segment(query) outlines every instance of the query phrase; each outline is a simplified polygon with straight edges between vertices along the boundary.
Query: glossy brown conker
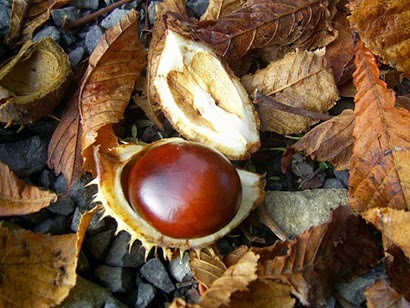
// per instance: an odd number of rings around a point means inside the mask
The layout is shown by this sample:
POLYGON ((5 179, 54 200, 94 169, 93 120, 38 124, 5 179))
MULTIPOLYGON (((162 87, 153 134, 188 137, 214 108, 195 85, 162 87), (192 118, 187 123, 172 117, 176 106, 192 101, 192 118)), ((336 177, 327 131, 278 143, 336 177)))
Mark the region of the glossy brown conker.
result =
POLYGON ((216 232, 228 224, 238 211, 242 196, 242 188, 239 176, 233 165, 220 153, 206 146, 193 142, 181 142, 177 141, 165 144, 151 149, 135 162, 128 174, 128 198, 134 210, 156 229, 164 235, 175 238, 196 238, 206 236, 216 232))

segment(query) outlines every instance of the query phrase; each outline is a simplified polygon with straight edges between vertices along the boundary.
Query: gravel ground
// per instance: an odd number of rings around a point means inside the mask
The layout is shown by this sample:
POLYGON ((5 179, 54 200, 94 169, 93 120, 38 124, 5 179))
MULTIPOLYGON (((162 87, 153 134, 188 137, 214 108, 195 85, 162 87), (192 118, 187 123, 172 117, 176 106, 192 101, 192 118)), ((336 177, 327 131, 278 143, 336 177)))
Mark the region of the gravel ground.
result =
MULTIPOLYGON (((137 240, 129 251, 128 245, 129 235, 123 231, 115 235, 116 223, 112 218, 94 218, 87 232, 80 258, 78 270, 79 278, 75 294, 64 302, 64 307, 163 307, 175 297, 182 297, 189 302, 197 302, 200 296, 186 256, 167 262, 159 255, 150 254, 148 262, 144 261, 144 249, 137 240), (90 298, 81 295, 85 290, 95 295, 90 298)), ((80 28, 72 29, 65 32, 60 29, 63 16, 73 20, 86 16, 112 3, 112 0, 79 0, 71 2, 67 7, 52 11, 51 20, 35 33, 34 40, 38 40, 44 37, 51 37, 60 44, 69 56, 73 70, 91 54, 106 29, 111 27, 132 8, 136 8, 141 14, 141 29, 145 22, 146 10, 152 24, 154 14, 152 9, 156 1, 151 1, 147 8, 145 0, 132 1, 97 19, 80 28)), ((46 118, 21 128, 13 126, 7 129, 0 126, 0 159, 10 166, 11 170, 26 181, 60 193, 66 192, 66 184, 63 176, 56 176, 46 165, 48 144, 58 122, 50 118, 46 118)), ((63 234, 77 230, 80 215, 92 207, 91 201, 96 188, 85 186, 92 178, 87 174, 66 194, 60 195, 59 199, 48 207, 34 214, 8 219, 36 232, 42 233, 63 234)), ((267 190, 294 190, 299 188, 302 178, 316 174, 308 180, 319 187, 347 187, 348 172, 334 172, 330 169, 324 168, 300 155, 294 158, 293 170, 286 175, 282 174, 280 170, 281 151, 261 151, 252 158, 252 166, 260 173, 266 172, 268 181, 267 190)), ((257 220, 256 216, 251 216, 250 222, 232 232, 232 236, 224 238, 217 243, 222 253, 228 253, 242 244, 255 245, 270 245, 277 238, 257 220)), ((11 0, 0 0, 0 63, 6 60, 13 54, 3 42, 7 31, 11 7, 11 0)), ((275 134, 263 134, 262 139, 265 148, 289 146, 289 140, 275 134)), ((148 143, 160 138, 158 130, 152 125, 139 130, 137 136, 148 143)), ((128 120, 123 124, 126 137, 136 119, 145 119, 142 111, 130 107, 128 120)), ((190 14, 198 17, 204 12, 208 4, 207 0, 197 1, 187 1, 190 14)), ((162 138, 177 135, 169 125, 160 133, 162 138)), ((353 292, 357 287, 343 292, 353 292)), ((61 112, 61 106, 56 113, 61 112)))

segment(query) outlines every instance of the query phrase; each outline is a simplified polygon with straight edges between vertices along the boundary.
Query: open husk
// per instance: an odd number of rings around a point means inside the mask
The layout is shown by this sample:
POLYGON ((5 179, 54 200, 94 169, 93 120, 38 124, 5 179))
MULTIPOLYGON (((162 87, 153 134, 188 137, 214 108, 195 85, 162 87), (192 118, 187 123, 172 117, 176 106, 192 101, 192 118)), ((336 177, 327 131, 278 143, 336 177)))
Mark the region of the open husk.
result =
POLYGON ((178 239, 163 235, 153 227, 135 212, 127 200, 123 187, 127 173, 131 165, 148 151, 163 144, 176 141, 181 142, 191 142, 178 138, 171 138, 161 140, 145 146, 136 144, 132 144, 122 145, 113 149, 107 153, 95 153, 97 165, 98 176, 93 183, 98 185, 98 192, 95 199, 96 202, 101 202, 104 208, 104 215, 114 217, 118 224, 117 232, 124 230, 128 232, 131 236, 130 244, 138 239, 143 243, 147 254, 154 247, 160 247, 164 250, 164 254, 169 256, 172 249, 178 249, 181 251, 192 249, 198 250, 209 245, 227 234, 244 220, 252 210, 256 208, 263 200, 265 195, 264 191, 265 181, 264 176, 254 173, 237 169, 240 179, 242 187, 242 201, 238 212, 229 224, 224 227, 220 230, 210 235, 198 238, 190 239, 178 239))

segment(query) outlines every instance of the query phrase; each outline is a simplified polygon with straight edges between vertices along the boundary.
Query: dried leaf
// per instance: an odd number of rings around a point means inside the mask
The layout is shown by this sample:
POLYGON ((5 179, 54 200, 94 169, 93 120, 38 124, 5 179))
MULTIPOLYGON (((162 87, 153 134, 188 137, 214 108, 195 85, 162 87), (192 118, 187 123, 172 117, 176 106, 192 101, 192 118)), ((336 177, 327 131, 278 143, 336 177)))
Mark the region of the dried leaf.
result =
POLYGON ((338 35, 335 41, 331 42, 326 48, 326 52, 325 56, 333 71, 335 78, 337 84, 341 84, 345 82, 350 79, 352 74, 354 70, 354 56, 353 33, 348 22, 346 14, 342 12, 338 12, 335 16, 334 20, 332 24, 337 31, 338 31, 338 35))
POLYGON ((410 308, 410 302, 408 301, 391 287, 389 285, 385 279, 378 279, 374 284, 369 287, 363 292, 366 297, 367 303, 367 307, 372 308, 392 307, 397 308, 410 308))
POLYGON ((214 281, 208 291, 204 293, 200 300, 199 305, 201 307, 214 307, 225 306, 229 304, 229 298, 234 292, 247 290, 249 283, 257 279, 256 270, 259 256, 251 251, 249 251, 240 259, 238 263, 229 267, 222 276, 214 281))
POLYGON ((253 307, 254 308, 265 308, 288 307, 293 307, 297 301, 290 296, 291 286, 275 281, 258 279, 249 283, 249 290, 245 291, 235 292, 231 297, 230 307, 241 308, 253 307))
POLYGON ((191 260, 190 265, 191 269, 193 272, 196 280, 206 287, 208 290, 214 281, 223 275, 226 270, 226 266, 212 251, 208 249, 204 249, 199 252, 199 256, 193 251, 191 251, 190 256, 191 260))
POLYGON ((81 244, 86 230, 94 212, 89 212, 82 217, 79 228, 79 232, 75 234, 61 235, 57 236, 38 234, 21 229, 11 230, 0 227, 0 278, 0 307, 7 307, 15 306, 22 307, 48 307, 57 305, 62 302, 76 282, 76 267, 81 244))
POLYGON ((81 145, 82 127, 80 122, 79 105, 79 88, 76 92, 68 104, 67 108, 63 114, 62 119, 54 132, 49 144, 48 151, 48 166, 55 169, 54 170, 57 175, 61 173, 65 176, 67 183, 68 191, 70 190, 76 181, 80 178, 83 173, 83 160, 81 150, 82 149, 81 145))
POLYGON ((229 63, 234 63, 252 49, 273 45, 291 45, 305 49, 325 46, 314 42, 318 37, 332 30, 330 22, 335 12, 335 6, 336 0, 325 1, 321 0, 306 1, 302 0, 296 0, 291 2, 282 0, 275 1, 269 0, 250 0, 244 6, 214 21, 202 21, 195 25, 196 37, 213 46, 216 53, 226 58, 229 63))
POLYGON ((19 0, 13 0, 12 11, 11 11, 9 32, 7 35, 6 40, 7 44, 14 48, 19 46, 30 40, 33 36, 34 31, 44 24, 49 18, 52 9, 57 9, 65 5, 71 1, 69 0, 35 0, 31 1, 19 0))
POLYGON ((258 277, 268 279, 278 279, 292 286, 292 293, 305 305, 318 305, 325 304, 330 293, 332 284, 341 280, 347 280, 365 273, 371 268, 378 263, 380 254, 375 235, 369 229, 364 221, 350 213, 349 207, 344 206, 334 210, 331 221, 327 223, 310 229, 299 235, 293 240, 288 240, 283 243, 278 241, 271 247, 260 249, 254 249, 260 256, 258 277))
POLYGON ((352 153, 353 141, 353 130, 355 117, 352 110, 348 109, 345 110, 339 115, 315 127, 294 144, 290 148, 310 156, 313 160, 324 161, 330 161, 335 166, 336 170, 344 170, 349 168, 350 158, 352 153))
POLYGON ((410 147, 410 112, 402 108, 395 108, 395 95, 393 91, 387 89, 386 84, 378 78, 379 74, 376 60, 372 53, 360 43, 357 44, 355 63, 357 68, 353 76, 355 85, 358 91, 355 97, 355 124, 353 135, 355 139, 350 167, 349 194, 349 203, 357 211, 361 213, 370 208, 387 207, 398 209, 405 209, 410 206, 410 147))
POLYGON ((352 12, 349 20, 353 28, 357 29, 363 42, 372 52, 381 57, 382 61, 393 66, 402 71, 410 74, 410 8, 407 0, 351 0, 348 6, 352 12))
POLYGON ((154 79, 157 78, 159 61, 158 60, 162 53, 165 41, 165 33, 166 27, 163 18, 164 14, 168 11, 176 12, 182 15, 187 15, 185 4, 185 0, 166 0, 158 5, 158 12, 157 21, 152 30, 152 36, 148 52, 147 79, 146 93, 147 97, 146 103, 143 101, 138 101, 138 104, 143 110, 149 119, 161 129, 163 129, 162 118, 162 112, 157 100, 155 88, 153 84, 154 79))
POLYGON ((11 122, 23 124, 36 120, 43 116, 51 114, 56 105, 61 101, 69 87, 71 79, 71 71, 69 59, 61 47, 50 38, 46 38, 38 42, 29 42, 20 49, 19 53, 0 69, 0 122, 6 123, 11 122))
POLYGON ((84 169, 92 172, 95 168, 93 154, 93 148, 98 142, 98 137, 103 150, 117 144, 117 138, 113 132, 112 125, 120 121, 129 102, 134 85, 146 63, 146 53, 137 35, 138 13, 133 10, 115 26, 106 31, 90 58, 89 63, 80 91, 80 111, 83 134, 82 139, 82 153, 84 161, 84 169))
POLYGON ((246 0, 210 0, 206 12, 201 16, 200 21, 209 20, 217 20, 222 16, 224 16, 241 7, 245 4, 246 0))
POLYGON ((409 289, 410 281, 410 262, 408 257, 396 246, 387 248, 386 255, 384 259, 384 265, 390 281, 394 289, 401 294, 408 300, 410 300, 410 287, 409 289))
POLYGON ((57 199, 57 194, 47 191, 41 190, 37 187, 26 184, 23 180, 19 179, 9 168, 9 167, 0 161, 0 216, 9 216, 30 214, 38 211, 43 208, 48 206, 51 202, 55 202, 57 199))
MULTIPOLYGON (((272 63, 264 69, 258 71, 252 75, 246 75, 241 78, 242 83, 249 94, 253 93, 255 90, 271 97, 282 104, 317 112, 325 112, 333 106, 338 98, 338 93, 332 72, 324 56, 324 50, 314 51, 316 52, 300 51, 289 53, 282 59, 272 63)), ((278 111, 267 104, 258 103, 257 110, 261 120, 261 131, 274 131, 280 134, 292 134, 302 132, 306 130, 317 121, 309 118, 280 111, 278 111)))
POLYGON ((403 210, 399 210, 385 207, 383 208, 373 208, 368 210, 362 214, 363 218, 375 225, 375 227, 381 231, 383 235, 390 239, 394 244, 401 248, 408 258, 410 258, 410 212, 403 210))

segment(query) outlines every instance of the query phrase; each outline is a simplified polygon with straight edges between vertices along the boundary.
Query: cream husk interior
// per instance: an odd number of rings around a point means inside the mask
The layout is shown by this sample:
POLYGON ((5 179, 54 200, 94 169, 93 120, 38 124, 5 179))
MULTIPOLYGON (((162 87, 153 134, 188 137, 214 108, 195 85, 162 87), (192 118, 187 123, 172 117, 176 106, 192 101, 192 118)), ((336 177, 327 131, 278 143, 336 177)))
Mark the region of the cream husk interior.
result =
POLYGON ((157 99, 163 111, 176 130, 189 140, 197 141, 214 148, 226 155, 229 159, 236 160, 246 158, 260 147, 260 142, 258 130, 259 126, 259 120, 247 93, 238 79, 229 68, 223 65, 216 54, 206 45, 186 38, 168 29, 166 33, 164 48, 159 59, 158 69, 153 84, 158 95, 157 99))
POLYGON ((190 249, 199 249, 209 245, 227 234, 244 220, 253 209, 263 201, 264 195, 264 177, 255 173, 237 169, 241 182, 243 191, 242 200, 239 211, 230 223, 219 231, 213 234, 204 237, 192 239, 178 239, 169 237, 162 234, 141 218, 132 208, 128 202, 123 191, 121 180, 124 167, 131 161, 134 161, 143 155, 148 150, 159 146, 169 142, 189 142, 179 138, 171 138, 158 141, 146 146, 136 145, 123 145, 114 149, 108 154, 102 154, 96 153, 97 168, 98 176, 93 183, 98 185, 98 192, 94 201, 102 203, 105 211, 104 216, 110 216, 114 217, 118 225, 117 232, 124 230, 128 232, 131 236, 130 244, 138 239, 142 242, 146 249, 147 255, 152 247, 163 247, 165 255, 169 255, 170 251, 168 248, 178 249, 182 251, 190 249))

